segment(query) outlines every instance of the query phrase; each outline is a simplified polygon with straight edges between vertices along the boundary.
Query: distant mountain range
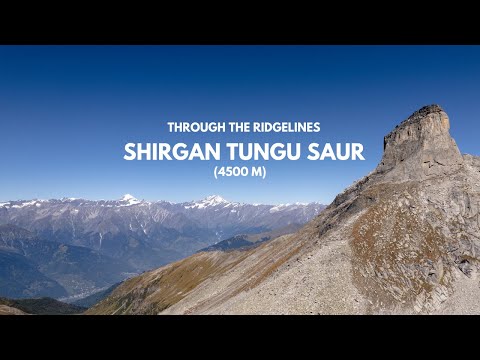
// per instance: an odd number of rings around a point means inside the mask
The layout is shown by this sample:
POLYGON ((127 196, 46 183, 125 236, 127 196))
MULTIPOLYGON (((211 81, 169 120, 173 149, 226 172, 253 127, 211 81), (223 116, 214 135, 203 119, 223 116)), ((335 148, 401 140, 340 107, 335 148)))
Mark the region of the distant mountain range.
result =
POLYGON ((48 296, 58 298, 67 297, 74 294, 87 294, 97 289, 122 280, 135 270, 120 259, 115 259, 88 248, 50 241, 41 238, 29 231, 13 225, 0 225, 0 295, 15 298, 23 298, 48 296))
POLYGON ((228 201, 217 195, 211 196, 199 201, 176 203, 161 201, 151 202, 137 199, 129 194, 118 200, 90 200, 70 198, 46 200, 11 201, 0 203, 0 226, 0 265, 0 296, 19 297, 48 296, 59 298, 87 295, 118 282, 133 274, 180 259, 223 240, 242 234, 257 234, 273 231, 290 225, 306 223, 326 207, 318 203, 273 205, 249 204, 228 201))

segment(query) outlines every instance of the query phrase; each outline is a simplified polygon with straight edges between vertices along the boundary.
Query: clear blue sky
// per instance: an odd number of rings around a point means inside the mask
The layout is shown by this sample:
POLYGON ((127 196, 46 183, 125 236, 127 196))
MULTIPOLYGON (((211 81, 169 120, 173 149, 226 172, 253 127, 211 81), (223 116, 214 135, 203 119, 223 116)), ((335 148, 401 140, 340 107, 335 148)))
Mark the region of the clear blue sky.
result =
POLYGON ((344 188, 373 169, 381 158, 383 138, 395 125, 424 104, 439 103, 450 115, 452 132, 462 152, 480 154, 480 47, 371 46, 210 46, 108 47, 58 46, 16 47, 2 46, 0 50, 0 93, 1 157, 0 200, 43 198, 79 197, 95 199, 115 199, 126 193, 149 200, 161 199, 183 201, 219 194, 230 200, 248 202, 273 203, 318 201, 328 203, 344 188), (244 178, 215 180, 212 175, 213 162, 189 161, 167 162, 125 161, 123 147, 126 142, 173 142, 195 142, 255 141, 260 142, 362 142, 366 161, 269 161, 267 180, 244 178), (321 121, 321 134, 305 135, 172 135, 167 133, 166 121, 321 121))

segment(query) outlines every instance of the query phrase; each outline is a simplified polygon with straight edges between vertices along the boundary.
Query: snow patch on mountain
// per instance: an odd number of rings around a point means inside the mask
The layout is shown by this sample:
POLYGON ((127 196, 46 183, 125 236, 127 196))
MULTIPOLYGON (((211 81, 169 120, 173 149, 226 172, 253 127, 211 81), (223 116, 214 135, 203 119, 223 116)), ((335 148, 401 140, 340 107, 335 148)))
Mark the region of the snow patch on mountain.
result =
POLYGON ((187 209, 193 208, 200 209, 208 207, 213 207, 217 206, 222 205, 225 207, 232 205, 232 203, 226 200, 222 197, 218 195, 211 195, 199 201, 190 203, 184 206, 187 209))
POLYGON ((141 203, 141 201, 137 199, 133 196, 129 194, 125 194, 119 201, 120 202, 123 204, 119 206, 129 206, 136 205, 141 203))
POLYGON ((33 205, 34 205, 38 202, 35 200, 31 200, 33 201, 23 202, 19 204, 13 205, 10 207, 15 208, 21 208, 33 205))
POLYGON ((289 206, 291 205, 289 204, 279 204, 279 205, 272 207, 269 211, 270 213, 274 213, 280 211, 289 206))

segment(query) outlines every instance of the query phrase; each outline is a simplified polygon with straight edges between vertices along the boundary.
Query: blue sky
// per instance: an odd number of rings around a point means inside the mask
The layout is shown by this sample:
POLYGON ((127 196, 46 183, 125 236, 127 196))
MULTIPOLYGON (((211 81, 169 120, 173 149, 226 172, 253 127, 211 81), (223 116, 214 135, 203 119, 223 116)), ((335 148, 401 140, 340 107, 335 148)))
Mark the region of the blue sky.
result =
POLYGON ((384 135, 419 107, 433 103, 439 103, 451 117, 451 132, 463 153, 480 154, 479 136, 480 124, 480 47, 476 46, 126 46, 16 46, 0 46, 0 121, 1 129, 0 152, 0 200, 43 198, 79 197, 95 199, 115 199, 126 193, 149 200, 163 199, 177 201, 199 199, 211 194, 219 194, 230 200, 263 203, 274 203, 318 201, 328 203, 347 186, 373 169, 381 158, 384 135), (363 142, 366 161, 269 161, 267 179, 233 178, 215 180, 212 174, 214 165, 231 165, 226 161, 217 162, 187 161, 125 161, 123 148, 126 142, 180 142, 287 142, 318 143, 363 142), (323 129, 319 134, 175 135, 167 133, 166 121, 320 121, 323 129))

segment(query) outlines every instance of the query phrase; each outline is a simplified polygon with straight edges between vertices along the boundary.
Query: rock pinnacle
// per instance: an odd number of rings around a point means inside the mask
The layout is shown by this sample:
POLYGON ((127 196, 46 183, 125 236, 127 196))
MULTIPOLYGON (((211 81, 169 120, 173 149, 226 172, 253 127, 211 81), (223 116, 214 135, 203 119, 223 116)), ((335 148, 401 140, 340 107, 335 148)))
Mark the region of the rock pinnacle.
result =
POLYGON ((420 180, 431 176, 449 174, 455 172, 464 161, 454 140, 449 134, 450 124, 449 117, 439 105, 430 105, 421 108, 406 119, 384 138, 384 152, 382 160, 377 169, 377 173, 385 173, 389 180, 399 181, 412 180, 420 180))

